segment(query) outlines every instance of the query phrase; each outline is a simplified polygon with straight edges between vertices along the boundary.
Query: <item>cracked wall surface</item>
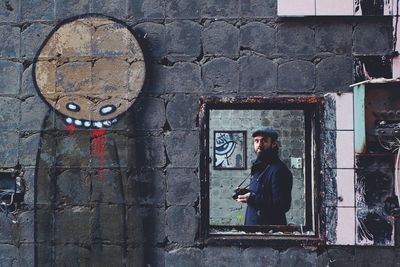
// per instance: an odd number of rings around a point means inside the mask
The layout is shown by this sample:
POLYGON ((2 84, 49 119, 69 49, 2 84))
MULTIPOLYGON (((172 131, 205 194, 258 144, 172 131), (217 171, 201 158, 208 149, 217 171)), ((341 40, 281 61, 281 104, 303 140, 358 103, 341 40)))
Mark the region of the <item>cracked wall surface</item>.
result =
MULTIPOLYGON (((329 17, 294 19, 277 18, 277 0, 234 0, 230 1, 210 0, 121 0, 103 1, 83 0, 12 1, 0 1, 0 34, 4 40, 0 43, 0 127, 2 134, 0 140, 0 167, 14 167, 19 163, 25 171, 27 186, 24 205, 18 215, 18 224, 13 224, 0 215, 0 257, 5 266, 17 265, 26 266, 40 265, 153 266, 325 266, 329 264, 369 266, 395 265, 399 248, 355 247, 328 246, 324 247, 212 246, 199 246, 196 241, 199 222, 199 127, 197 120, 200 96, 236 96, 322 95, 328 92, 344 92, 354 80, 353 59, 356 55, 383 56, 392 52, 392 19, 382 17, 329 17), (99 13, 112 16, 128 25, 143 51, 146 67, 146 76, 143 87, 134 104, 105 135, 104 181, 99 181, 100 162, 91 149, 92 138, 87 129, 77 130, 72 139, 64 123, 64 119, 43 101, 35 89, 32 74, 34 58, 41 45, 61 20, 89 13, 99 13)), ((111 51, 120 44, 111 42, 111 51)))

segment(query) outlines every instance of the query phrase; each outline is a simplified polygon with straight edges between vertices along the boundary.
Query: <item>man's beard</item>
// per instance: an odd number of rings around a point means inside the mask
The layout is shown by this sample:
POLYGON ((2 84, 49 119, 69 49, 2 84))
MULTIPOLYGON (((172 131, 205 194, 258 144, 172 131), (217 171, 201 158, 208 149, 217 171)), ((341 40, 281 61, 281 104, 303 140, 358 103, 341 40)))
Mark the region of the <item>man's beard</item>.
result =
POLYGON ((266 161, 270 161, 276 157, 278 152, 276 148, 268 148, 261 151, 257 154, 257 161, 261 161, 262 162, 266 161))

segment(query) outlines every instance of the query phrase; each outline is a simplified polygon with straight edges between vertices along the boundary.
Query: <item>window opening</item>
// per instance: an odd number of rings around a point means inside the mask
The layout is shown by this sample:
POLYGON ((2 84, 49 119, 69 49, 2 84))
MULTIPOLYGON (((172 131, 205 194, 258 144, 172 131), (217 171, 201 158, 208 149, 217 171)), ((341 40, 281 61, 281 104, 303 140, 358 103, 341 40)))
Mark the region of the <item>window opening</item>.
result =
MULTIPOLYGON (((317 204, 319 200, 317 196, 319 163, 316 153, 318 146, 321 100, 318 98, 300 97, 295 98, 283 97, 272 98, 216 99, 203 98, 200 117, 201 123, 201 149, 202 153, 201 170, 201 207, 202 219, 201 230, 203 238, 223 236, 234 236, 247 237, 251 236, 276 237, 296 237, 319 238, 319 232, 317 204), (250 194, 261 192, 250 185, 252 177, 251 172, 252 162, 257 161, 252 135, 256 129, 261 127, 266 127, 275 131, 278 135, 277 142, 279 159, 285 164, 292 174, 293 178, 290 207, 286 213, 286 224, 279 220, 277 224, 249 224, 246 217, 246 211, 250 205, 250 201, 246 204, 234 200, 236 193, 247 193, 248 191, 236 192, 237 188, 250 190, 250 194)), ((267 181, 264 187, 271 191, 270 186, 267 181)), ((254 214, 259 215, 263 212, 261 208, 254 214)))

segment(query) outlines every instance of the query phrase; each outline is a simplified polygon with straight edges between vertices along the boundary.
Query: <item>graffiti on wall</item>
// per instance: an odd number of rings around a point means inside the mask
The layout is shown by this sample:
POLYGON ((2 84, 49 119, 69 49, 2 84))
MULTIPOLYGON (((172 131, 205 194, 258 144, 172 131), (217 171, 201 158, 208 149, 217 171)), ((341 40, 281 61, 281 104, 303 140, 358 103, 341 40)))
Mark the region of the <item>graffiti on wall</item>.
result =
POLYGON ((383 0, 375 1, 355 0, 354 4, 354 8, 356 13, 360 13, 364 15, 374 15, 374 14, 378 15, 379 13, 383 13, 383 0))
MULTIPOLYGON (((123 179, 134 162, 127 160, 129 149, 129 133, 122 118, 138 97, 144 81, 145 65, 142 50, 130 29, 124 22, 108 17, 95 14, 88 14, 63 21, 51 32, 38 51, 33 66, 33 80, 40 95, 50 108, 43 121, 35 169, 34 200, 34 221, 35 233, 34 240, 36 244, 51 244, 44 250, 35 247, 35 265, 48 264, 54 266, 59 265, 58 258, 49 255, 57 255, 58 251, 64 249, 60 242, 83 244, 88 247, 94 256, 102 253, 104 243, 118 245, 122 251, 127 251, 129 237, 126 220, 130 218, 129 224, 141 229, 140 216, 126 214, 136 213, 135 209, 129 209, 126 204, 128 197, 124 196, 128 183, 123 179), (112 216, 112 225, 107 223, 112 216)), ((140 233, 135 239, 141 239, 140 233)))
POLYGON ((354 67, 355 81, 356 83, 377 78, 388 78, 388 79, 392 78, 392 64, 390 56, 356 56, 354 60, 354 67))
MULTIPOLYGON (((34 62, 33 75, 35 85, 40 95, 49 106, 62 116, 71 139, 76 128, 92 129, 92 144, 93 154, 99 156, 102 166, 104 166, 104 157, 105 129, 110 127, 117 122, 119 117, 133 104, 139 93, 144 82, 145 72, 145 66, 143 54, 138 43, 133 34, 126 24, 113 18, 92 14, 68 19, 60 24, 52 31, 39 50, 34 62)), ((102 178, 102 169, 99 174, 102 178)))
POLYGON ((377 16, 387 15, 391 14, 393 9, 392 2, 393 1, 387 0, 355 0, 354 5, 355 16, 356 15, 377 16))
POLYGON ((214 169, 245 169, 246 160, 245 159, 246 154, 245 151, 246 151, 245 147, 246 133, 243 131, 214 131, 214 169))
POLYGON ((394 218, 387 213, 384 209, 384 205, 382 205, 387 199, 393 195, 393 155, 388 154, 379 156, 371 155, 357 155, 356 183, 355 187, 356 207, 356 245, 394 245, 394 218))

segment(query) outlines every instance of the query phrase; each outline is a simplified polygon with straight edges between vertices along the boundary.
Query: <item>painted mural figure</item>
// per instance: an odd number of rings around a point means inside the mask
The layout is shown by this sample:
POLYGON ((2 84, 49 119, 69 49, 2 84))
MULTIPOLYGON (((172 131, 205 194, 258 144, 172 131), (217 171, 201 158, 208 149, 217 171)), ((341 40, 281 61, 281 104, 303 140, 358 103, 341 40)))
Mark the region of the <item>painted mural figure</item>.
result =
MULTIPOLYGON (((139 45, 133 34, 125 23, 105 16, 91 14, 69 19, 58 25, 50 34, 39 50, 35 59, 33 70, 33 78, 39 94, 51 109, 44 121, 41 137, 36 169, 35 204, 36 208, 35 221, 36 242, 42 244, 34 251, 39 264, 57 266, 58 242, 69 242, 76 246, 74 253, 87 253, 101 263, 103 244, 115 245, 116 253, 126 256, 128 249, 128 239, 134 240, 129 236, 126 219, 131 218, 130 225, 140 228, 140 224, 135 224, 133 212, 127 205, 128 200, 125 191, 128 164, 126 156, 128 137, 119 132, 106 132, 119 122, 120 116, 124 114, 135 101, 143 85, 145 72, 144 57, 139 45), (46 251, 46 245, 51 249, 51 253, 46 251), (101 220, 110 222, 100 225, 101 220)), ((141 259, 137 259, 138 267, 141 259)))
POLYGON ((273 128, 262 127, 254 131, 252 135, 255 153, 257 154, 257 158, 251 168, 251 178, 249 186, 249 192, 238 196, 237 201, 247 204, 245 220, 245 225, 286 225, 287 222, 285 213, 290 209, 291 201, 291 193, 293 181, 292 174, 285 164, 278 158, 278 146, 277 144, 278 134, 273 128))

